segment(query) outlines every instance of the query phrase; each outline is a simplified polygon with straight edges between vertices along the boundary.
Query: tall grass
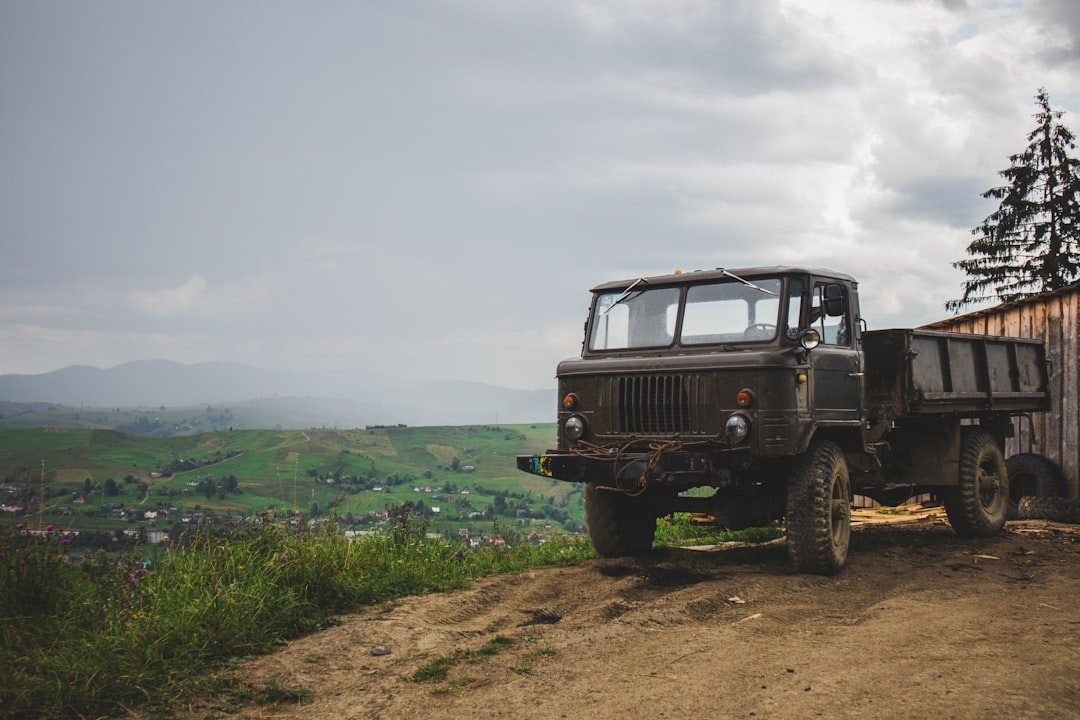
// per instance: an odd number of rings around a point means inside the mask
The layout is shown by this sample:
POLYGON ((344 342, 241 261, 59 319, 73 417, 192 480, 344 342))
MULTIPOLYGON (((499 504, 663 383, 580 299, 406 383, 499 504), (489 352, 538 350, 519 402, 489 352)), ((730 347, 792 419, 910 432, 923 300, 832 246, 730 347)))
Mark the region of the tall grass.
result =
POLYGON ((231 659, 266 652, 288 639, 332 622, 335 615, 372 603, 414 594, 465 587, 473 578, 537 566, 571 564, 595 555, 586 540, 561 538, 536 546, 509 538, 505 545, 472 550, 461 544, 427 539, 424 526, 406 512, 398 513, 391 531, 351 542, 332 524, 302 529, 271 523, 237 529, 222 535, 193 535, 152 564, 136 556, 115 557, 102 553, 70 561, 65 554, 67 539, 58 533, 31 534, 18 527, 0 527, 0 711, 0 718, 50 718, 106 715, 134 706, 166 705, 189 685, 231 659))

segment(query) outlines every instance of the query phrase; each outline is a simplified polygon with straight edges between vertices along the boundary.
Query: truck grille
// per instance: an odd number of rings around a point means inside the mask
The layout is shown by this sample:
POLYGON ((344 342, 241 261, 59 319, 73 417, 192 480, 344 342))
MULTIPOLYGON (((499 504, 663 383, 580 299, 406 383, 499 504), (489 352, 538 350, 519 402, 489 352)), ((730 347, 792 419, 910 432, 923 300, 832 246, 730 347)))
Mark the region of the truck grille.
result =
POLYGON ((701 382, 699 377, 688 375, 648 375, 613 378, 613 389, 615 400, 615 432, 621 434, 642 434, 647 435, 684 434, 699 432, 691 412, 693 400, 698 394, 701 382))

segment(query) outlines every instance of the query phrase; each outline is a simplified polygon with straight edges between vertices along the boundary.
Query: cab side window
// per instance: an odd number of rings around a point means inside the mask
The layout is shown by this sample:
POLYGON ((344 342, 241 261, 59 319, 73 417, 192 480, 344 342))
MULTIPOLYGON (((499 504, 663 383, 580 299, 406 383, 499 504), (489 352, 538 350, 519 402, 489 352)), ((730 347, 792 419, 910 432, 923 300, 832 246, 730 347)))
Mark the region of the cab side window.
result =
POLYGON ((838 284, 819 283, 815 286, 811 300, 810 326, 818 330, 823 344, 849 347, 851 338, 848 307, 848 296, 846 288, 838 284))
POLYGON ((803 303, 804 284, 802 280, 798 278, 793 278, 789 284, 788 293, 788 306, 785 329, 785 335, 788 339, 793 340, 797 339, 801 328, 801 318, 803 303))

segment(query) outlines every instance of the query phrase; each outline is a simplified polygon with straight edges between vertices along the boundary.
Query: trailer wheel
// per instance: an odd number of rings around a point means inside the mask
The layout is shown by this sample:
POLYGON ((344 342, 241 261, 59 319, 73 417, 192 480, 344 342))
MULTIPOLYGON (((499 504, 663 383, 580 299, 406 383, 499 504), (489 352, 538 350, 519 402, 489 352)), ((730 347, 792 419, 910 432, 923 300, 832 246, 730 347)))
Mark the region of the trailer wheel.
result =
POLYGON ((1005 463, 1009 481, 1009 504, 1007 510, 1007 519, 1015 519, 1019 518, 1018 507, 1021 498, 1028 496, 1039 497, 1051 497, 1064 495, 1065 478, 1059 466, 1047 457, 1033 453, 1021 453, 1008 458, 1005 463))
POLYGON ((1008 475, 1001 451, 995 439, 984 431, 976 429, 964 429, 961 439, 959 486, 948 488, 942 496, 949 521, 956 533, 965 537, 989 537, 998 534, 1004 525, 1009 498, 1008 475))
POLYGON ((604 557, 620 557, 646 554, 651 550, 656 530, 656 514, 646 496, 631 497, 619 492, 600 489, 590 483, 585 486, 584 494, 586 523, 589 537, 597 553, 604 557))
POLYGON ((786 515, 787 544, 789 557, 796 571, 826 575, 836 574, 845 563, 849 545, 851 526, 851 507, 850 482, 846 460, 840 446, 830 441, 814 442, 797 464, 788 484, 786 515))

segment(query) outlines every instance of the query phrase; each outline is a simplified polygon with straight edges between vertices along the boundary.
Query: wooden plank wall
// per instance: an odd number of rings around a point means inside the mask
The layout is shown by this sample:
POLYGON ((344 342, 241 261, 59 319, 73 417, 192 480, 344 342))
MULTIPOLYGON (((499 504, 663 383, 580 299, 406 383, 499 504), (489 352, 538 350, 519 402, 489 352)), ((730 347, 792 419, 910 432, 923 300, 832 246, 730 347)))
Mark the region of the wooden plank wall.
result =
POLYGON ((1068 486, 1069 497, 1080 497, 1080 385, 1077 380, 1080 366, 1080 283, 1062 290, 1037 296, 1021 301, 937 322, 925 327, 930 329, 1004 336, 1044 339, 1049 365, 1049 383, 1055 409, 1048 413, 1036 413, 1028 420, 1021 417, 1016 426, 1016 436, 1007 442, 1006 457, 1022 452, 1035 452, 1051 458, 1063 468, 1068 486))

